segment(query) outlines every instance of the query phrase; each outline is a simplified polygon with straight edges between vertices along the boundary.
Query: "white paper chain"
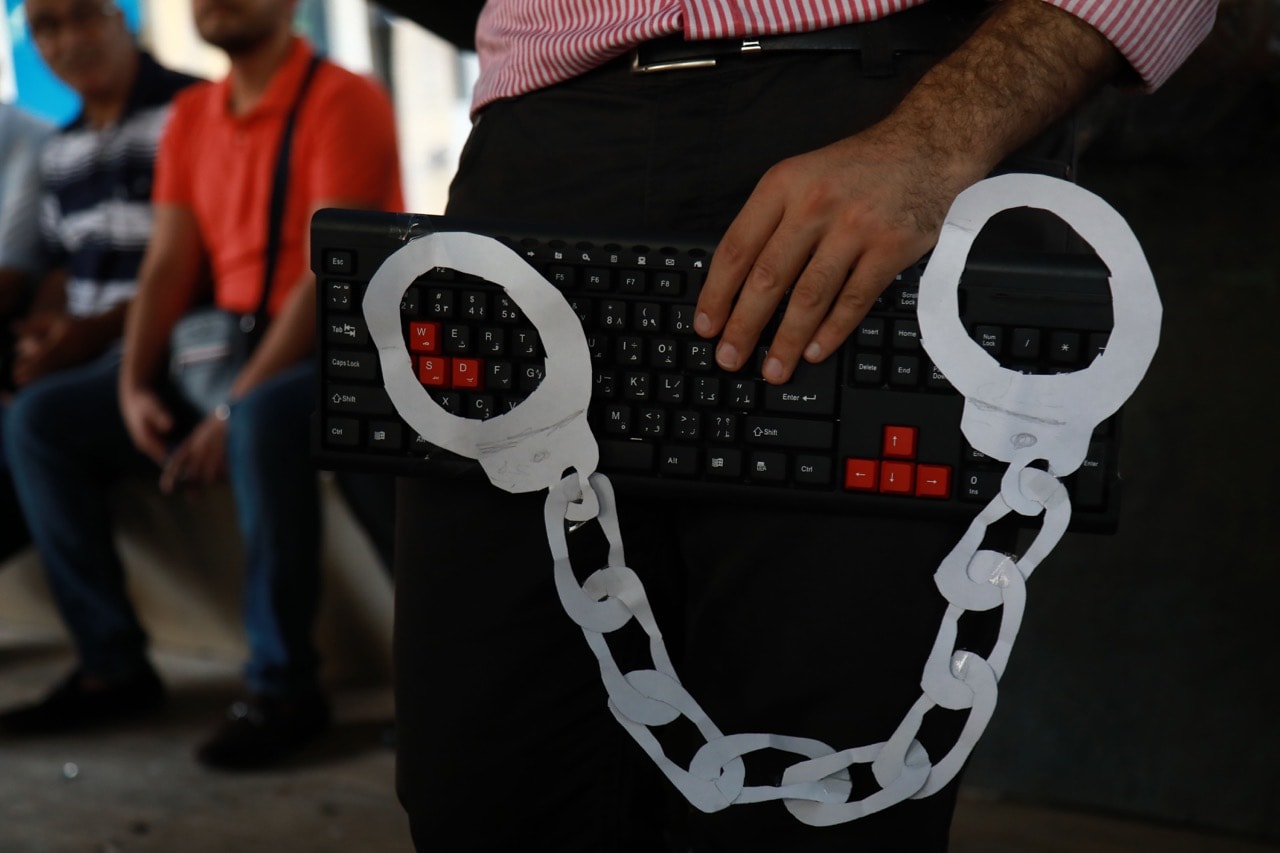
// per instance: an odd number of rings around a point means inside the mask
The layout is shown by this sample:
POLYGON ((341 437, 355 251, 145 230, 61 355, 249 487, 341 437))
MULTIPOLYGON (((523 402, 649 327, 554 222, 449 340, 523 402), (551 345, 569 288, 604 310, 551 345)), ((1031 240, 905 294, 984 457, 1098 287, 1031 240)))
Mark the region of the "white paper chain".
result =
POLYGON ((818 827, 851 821, 911 798, 929 797, 955 778, 994 713, 999 685, 1020 625, 1026 602, 1026 580, 1062 537, 1070 520, 1070 500, 1060 480, 1083 462, 1092 430, 1130 396, 1148 367, 1158 341, 1160 304, 1147 263, 1127 223, 1099 198, 1067 182, 1033 175, 1008 175, 978 183, 956 198, 922 280, 918 308, 923 344, 938 368, 966 398, 961 427, 972 447, 1009 464, 999 494, 982 509, 935 573, 935 585, 948 604, 921 675, 921 694, 886 741, 839 749, 808 737, 721 731, 679 681, 640 579, 626 564, 614 493, 606 476, 593 472, 597 449, 581 447, 588 381, 579 376, 587 362, 581 328, 554 304, 559 295, 537 284, 519 257, 499 243, 473 235, 439 234, 402 247, 375 275, 364 303, 370 331, 381 352, 387 390, 401 415, 432 442, 485 461, 497 455, 502 464, 485 466, 495 483, 513 492, 548 487, 545 520, 559 599, 597 658, 613 715, 692 805, 709 813, 740 803, 780 800, 798 820, 818 827), (1069 223, 1095 250, 1110 271, 1114 324, 1107 350, 1085 370, 1063 375, 1027 376, 1004 369, 967 336, 958 318, 956 289, 973 239, 992 214, 1032 201, 1069 223), (504 284, 519 280, 511 294, 531 318, 548 317, 567 340, 551 351, 552 336, 538 328, 549 348, 548 380, 567 364, 575 381, 540 385, 532 419, 507 416, 480 423, 444 416, 405 367, 406 356, 395 307, 408 284, 424 269, 445 265, 504 284), (570 558, 565 523, 595 518, 610 545, 606 565, 578 583, 570 558), (1035 539, 1021 558, 981 548, 989 528, 1010 513, 1043 517, 1035 539), (965 726, 947 753, 934 761, 917 738, 924 718, 933 707, 967 712, 965 726), (622 672, 606 638, 634 619, 648 636, 652 668, 622 672), (958 623, 964 613, 1001 608, 997 639, 987 656, 957 647, 958 623), (699 730, 704 742, 686 768, 667 757, 654 731, 682 717, 699 730), (774 785, 746 785, 745 758, 766 748, 800 756, 774 785), (880 789, 853 801, 849 768, 868 764, 880 789), (546 475, 572 468, 575 473, 550 484, 546 475))

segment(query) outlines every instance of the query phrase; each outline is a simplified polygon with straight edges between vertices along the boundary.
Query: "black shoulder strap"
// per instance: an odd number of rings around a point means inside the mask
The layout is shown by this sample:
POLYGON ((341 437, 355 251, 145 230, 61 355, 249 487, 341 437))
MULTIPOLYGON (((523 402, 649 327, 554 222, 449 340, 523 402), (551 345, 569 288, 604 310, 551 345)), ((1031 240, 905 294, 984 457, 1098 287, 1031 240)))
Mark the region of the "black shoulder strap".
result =
POLYGON ((297 117, 309 86, 323 58, 318 53, 312 57, 286 119, 281 136, 275 166, 268 213, 268 230, 264 262, 264 274, 259 303, 253 317, 253 323, 249 331, 252 340, 256 343, 268 320, 268 307, 280 244, 280 234, 287 193, 292 139, 297 117))

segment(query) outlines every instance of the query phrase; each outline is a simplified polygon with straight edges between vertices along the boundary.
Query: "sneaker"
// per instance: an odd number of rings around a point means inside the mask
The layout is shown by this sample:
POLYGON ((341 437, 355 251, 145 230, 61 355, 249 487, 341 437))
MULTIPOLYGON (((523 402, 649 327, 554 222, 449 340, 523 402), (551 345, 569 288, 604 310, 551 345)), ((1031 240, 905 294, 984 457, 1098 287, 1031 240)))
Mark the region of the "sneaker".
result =
POLYGON ((257 769, 277 763, 313 741, 328 728, 330 721, 329 707, 323 696, 316 693, 299 696, 255 695, 232 705, 222 726, 197 749, 196 758, 205 766, 221 769, 257 769))
POLYGON ((90 682, 82 670, 76 669, 42 701, 0 713, 0 730, 15 734, 50 734, 72 731, 96 725, 142 717, 153 712, 163 704, 165 693, 163 685, 155 671, 148 667, 137 675, 100 686, 87 686, 90 682))

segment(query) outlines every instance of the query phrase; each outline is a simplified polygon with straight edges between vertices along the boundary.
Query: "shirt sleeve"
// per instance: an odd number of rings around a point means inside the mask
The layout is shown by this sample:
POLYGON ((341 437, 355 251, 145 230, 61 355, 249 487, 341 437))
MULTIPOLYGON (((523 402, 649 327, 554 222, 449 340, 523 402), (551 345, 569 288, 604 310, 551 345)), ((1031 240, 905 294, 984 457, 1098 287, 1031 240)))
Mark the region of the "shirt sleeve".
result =
POLYGON ((184 167, 184 153, 189 147, 188 141, 192 132, 197 132, 197 102, 187 94, 201 87, 193 86, 177 95, 169 108, 159 142, 155 159, 152 198, 152 204, 174 204, 192 208, 194 201, 194 193, 192 181, 194 170, 184 167))
POLYGON ((41 189, 39 158, 40 148, 47 134, 25 134, 15 141, 3 166, 5 174, 2 184, 5 191, 0 203, 0 267, 16 268, 28 272, 40 272, 49 261, 40 233, 41 189))
POLYGON ((385 92, 373 82, 331 66, 332 78, 316 93, 318 102, 312 112, 316 124, 300 137, 311 141, 304 166, 312 202, 338 201, 375 209, 399 211, 403 206, 396 128, 391 103, 385 92))
POLYGON ((1160 87, 1187 58, 1212 29, 1219 0, 1044 0, 1089 23, 1114 45, 1137 73, 1150 92, 1160 87))

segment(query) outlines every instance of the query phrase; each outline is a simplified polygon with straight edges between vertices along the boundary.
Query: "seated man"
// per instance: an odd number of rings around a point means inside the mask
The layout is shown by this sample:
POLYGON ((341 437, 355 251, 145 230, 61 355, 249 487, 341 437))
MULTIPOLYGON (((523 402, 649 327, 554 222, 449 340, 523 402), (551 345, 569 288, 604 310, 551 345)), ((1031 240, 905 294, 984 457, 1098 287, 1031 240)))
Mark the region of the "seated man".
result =
MULTIPOLYGON (((15 106, 0 103, 0 394, 6 395, 11 388, 12 348, 11 321, 26 309, 32 284, 45 267, 35 211, 39 208, 39 153, 52 128, 15 106)), ((26 545, 29 539, 4 458, 0 452, 0 559, 5 559, 26 545)))
POLYGON ((23 503, 42 510, 31 514, 33 534, 80 654, 80 666, 66 683, 40 704, 0 717, 0 724, 27 729, 65 728, 145 710, 159 683, 146 655, 146 636, 126 596, 123 569, 112 542, 106 492, 117 477, 142 465, 159 466, 162 489, 228 479, 246 551, 244 615, 250 657, 245 670, 248 693, 196 755, 210 767, 243 768, 269 764, 310 742, 326 728, 330 713, 318 683, 318 661, 311 635, 319 594, 320 520, 317 479, 309 457, 308 422, 312 406, 315 281, 308 268, 307 236, 311 214, 322 206, 402 208, 392 105, 369 80, 322 62, 303 91, 314 51, 290 30, 296 0, 244 0, 233 4, 193 0, 197 32, 230 56, 229 77, 182 92, 162 142, 155 187, 156 222, 128 319, 120 373, 21 401, 12 414, 8 438, 23 503), (265 276, 269 198, 285 118, 299 102, 268 310, 271 319, 222 404, 194 417, 161 384, 170 332, 211 272, 217 306, 240 315, 255 312, 265 276), (52 424, 95 424, 55 443, 47 437, 52 424))
MULTIPOLYGON (((51 70, 82 97, 81 114, 45 142, 39 153, 39 173, 25 177, 40 187, 34 193, 21 191, 16 171, 25 157, 34 157, 40 125, 10 109, 5 111, 2 138, 16 143, 5 156, 6 206, 0 221, 0 258, 15 260, 15 266, 43 271, 33 298, 22 282, 2 278, 6 331, 13 333, 14 360, 6 373, 18 389, 115 369, 126 307, 134 292, 139 265, 151 228, 150 194, 156 150, 173 95, 196 79, 162 67, 136 45, 119 7, 101 0, 32 0, 25 5, 32 37, 51 70), (26 309, 25 318, 8 327, 9 312, 26 309), (17 144, 17 133, 29 135, 17 144)), ((7 556, 29 541, 22 514, 12 497, 11 472, 5 455, 0 453, 0 555, 7 556)), ((58 426, 63 430, 80 428, 77 419, 58 426)))
POLYGON ((39 154, 52 129, 46 123, 10 104, 0 103, 0 319, 9 320, 25 307, 31 281, 44 269, 44 258, 41 250, 37 216, 40 189, 38 163, 39 154))

